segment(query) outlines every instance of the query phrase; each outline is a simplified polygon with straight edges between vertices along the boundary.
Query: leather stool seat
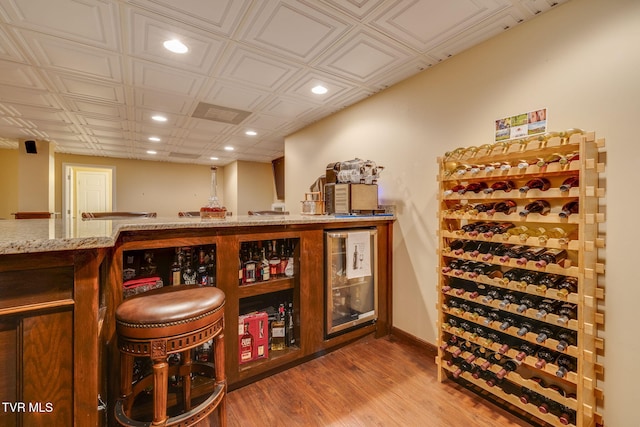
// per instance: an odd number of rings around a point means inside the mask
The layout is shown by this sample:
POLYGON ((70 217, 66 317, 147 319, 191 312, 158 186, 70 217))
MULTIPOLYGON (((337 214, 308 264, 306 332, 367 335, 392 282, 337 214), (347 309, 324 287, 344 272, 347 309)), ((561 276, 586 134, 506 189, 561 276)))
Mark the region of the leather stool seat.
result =
POLYGON ((129 298, 117 307, 115 315, 119 349, 121 354, 121 398, 117 403, 115 413, 117 421, 124 426, 154 425, 171 426, 192 426, 219 406, 220 426, 226 425, 225 401, 226 391, 226 379, 224 371, 224 350, 223 335, 225 294, 216 287, 184 286, 175 286, 157 289, 129 298), (191 409, 191 377, 195 367, 201 372, 211 372, 215 377, 213 392, 195 407, 191 409), (145 424, 129 417, 136 396, 153 384, 153 421, 145 424), (167 413, 168 382, 170 376, 177 376, 182 378, 182 413, 169 417, 167 413), (153 362, 153 375, 132 384, 134 357, 150 357, 153 362), (213 339, 214 364, 192 362, 191 350, 213 339), (170 368, 167 361, 168 355, 181 353, 180 366, 170 368))

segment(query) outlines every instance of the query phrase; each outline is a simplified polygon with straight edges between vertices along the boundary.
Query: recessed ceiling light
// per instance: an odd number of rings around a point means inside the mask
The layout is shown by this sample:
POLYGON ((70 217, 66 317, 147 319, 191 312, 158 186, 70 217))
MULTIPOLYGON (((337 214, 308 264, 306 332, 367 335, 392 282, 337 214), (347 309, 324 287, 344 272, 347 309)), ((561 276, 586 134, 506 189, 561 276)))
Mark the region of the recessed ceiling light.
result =
POLYGON ((256 136, 257 134, 257 132, 252 130, 249 130, 245 132, 246 135, 251 136, 256 136))
POLYGON ((314 87, 310 90, 315 94, 320 94, 318 95, 325 94, 328 92, 328 89, 325 87, 321 85, 318 85, 314 87))
POLYGON ((154 155, 158 153, 157 152, 153 150, 149 150, 145 152, 148 154, 154 155))
POLYGON ((176 39, 171 39, 173 40, 168 40, 163 43, 163 46, 168 50, 174 53, 184 54, 185 53, 189 50, 187 46, 178 40, 176 39))
POLYGON ((210 160, 219 160, 219 158, 217 157, 210 157, 210 160))
POLYGON ((151 141, 155 142, 159 142, 162 140, 158 137, 152 136, 154 137, 149 137, 148 140, 151 141))
POLYGON ((226 146, 223 148, 227 151, 233 151, 234 149, 234 147, 230 146, 226 146))
POLYGON ((166 122, 168 120, 167 117, 160 115, 155 115, 151 117, 152 119, 153 120, 159 122, 166 122))

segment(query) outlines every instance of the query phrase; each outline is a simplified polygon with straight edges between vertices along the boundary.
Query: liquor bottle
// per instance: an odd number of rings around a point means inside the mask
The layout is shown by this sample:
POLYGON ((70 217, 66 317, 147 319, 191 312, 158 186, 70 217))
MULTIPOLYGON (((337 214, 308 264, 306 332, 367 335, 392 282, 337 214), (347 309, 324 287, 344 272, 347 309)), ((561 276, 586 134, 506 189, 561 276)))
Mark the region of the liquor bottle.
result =
POLYGON ((473 182, 469 184, 463 189, 458 191, 458 194, 464 194, 468 192, 478 193, 482 191, 486 188, 488 187, 487 183, 483 181, 479 181, 481 182, 473 182))
POLYGON ((564 351, 570 346, 575 346, 577 339, 575 331, 563 330, 557 334, 557 338, 558 343, 556 347, 557 351, 564 351))
POLYGON ((270 280, 270 268, 269 261, 266 257, 266 250, 263 246, 261 253, 261 259, 260 263, 261 267, 261 279, 262 281, 266 281, 270 280))
POLYGON ((560 378, 564 378, 570 372, 576 372, 576 362, 574 358, 563 354, 559 356, 556 362, 558 368, 556 372, 556 376, 560 378))
POLYGON ((270 268, 270 275, 271 279, 279 277, 278 274, 280 263, 280 259, 277 254, 276 240, 273 240, 271 245, 269 262, 270 268))
POLYGON ((443 192, 443 196, 449 196, 455 193, 459 193, 460 190, 464 191, 465 187, 464 185, 458 184, 448 189, 443 192))
MULTIPOLYGON (((281 241, 279 257, 278 273, 278 277, 285 277, 286 273, 285 273, 288 263, 289 258, 287 254, 286 255, 285 241, 281 241)), ((354 251, 356 252, 353 257, 354 266, 353 264, 354 269, 357 269, 357 263, 359 259, 359 254, 357 254, 358 248, 356 244, 354 251)))
POLYGON ((566 276, 557 284, 557 290, 558 288, 557 295, 559 297, 567 297, 571 293, 577 293, 578 289, 578 278, 574 277, 566 276))
POLYGON ((181 248, 175 248, 175 255, 174 260, 170 268, 170 285, 176 286, 181 284, 181 274, 183 259, 183 254, 181 248))
POLYGON ((545 178, 541 177, 542 178, 534 178, 528 181, 524 186, 520 187, 519 192, 521 193, 525 193, 532 189, 536 189, 541 191, 545 191, 549 189, 551 185, 549 180, 545 178))
POLYGON ((531 213, 537 213, 541 215, 545 215, 549 213, 551 208, 549 203, 545 200, 539 199, 541 200, 536 200, 526 205, 524 209, 518 213, 520 216, 525 217, 531 213))
POLYGON ((285 320, 284 322, 285 309, 284 304, 280 304, 278 310, 276 314, 276 319, 272 322, 271 329, 271 350, 277 351, 285 349, 285 320))
POLYGON ((569 241, 568 234, 563 228, 558 227, 554 227, 546 231, 538 237, 541 244, 545 243, 551 238, 559 239, 558 243, 562 245, 568 244, 569 241))
POLYGON ((491 210, 487 211, 487 214, 491 216, 497 213, 501 213, 505 215, 509 215, 515 212, 517 208, 516 202, 512 200, 504 200, 496 203, 491 210))
POLYGON ((502 363, 501 368, 496 374, 496 377, 500 379, 504 378, 510 372, 516 371, 519 365, 518 362, 512 359, 508 359, 502 363))
MULTIPOLYGON (((512 223, 507 223, 496 223, 487 228, 487 231, 483 232, 484 237, 486 238, 490 238, 498 234, 503 234, 503 233, 516 226, 512 223)), ((502 203, 504 202, 499 202, 502 203)), ((494 208, 495 210, 495 205, 494 208)))
POLYGON ((286 343, 287 346, 292 347, 296 345, 296 341, 294 327, 294 310, 292 302, 288 302, 286 310, 286 329, 285 333, 286 343))
POLYGON ((207 262, 207 273, 209 277, 208 281, 210 286, 216 286, 217 282, 216 256, 215 246, 210 246, 207 262))
POLYGON ((533 296, 529 295, 525 295, 519 300, 519 305, 516 310, 518 314, 526 313, 527 310, 530 309, 534 308, 537 304, 537 298, 533 296))
POLYGON ((577 319, 577 305, 567 302, 560 305, 556 312, 558 316, 557 323, 562 326, 566 326, 570 320, 577 319))
POLYGON ((572 214, 578 213, 579 211, 579 201, 575 200, 577 201, 571 201, 564 204, 560 212, 559 211, 559 216, 562 218, 566 218, 570 216, 572 214))
POLYGON ((205 259, 206 255, 204 248, 200 247, 198 251, 198 261, 196 267, 197 280, 197 284, 201 286, 209 286, 209 276, 207 270, 207 264, 205 259))
POLYGON ((239 251, 238 258, 239 263, 238 266, 238 285, 241 286, 243 285, 244 277, 244 264, 242 258, 242 251, 239 251))
POLYGON ((561 184, 559 188, 561 192, 566 192, 570 190, 570 188, 577 187, 579 186, 579 177, 577 176, 573 176, 564 180, 562 184, 561 184))
POLYGON ((538 369, 544 369, 547 363, 552 363, 556 358, 556 354, 550 350, 545 348, 540 347, 537 352, 538 361, 533 365, 538 369))
POLYGON ((484 189, 484 193, 489 194, 494 192, 495 191, 501 191, 508 192, 516 188, 514 182, 512 181, 497 181, 492 184, 489 188, 484 189))
POLYGON ((538 280, 536 284, 536 292, 543 294, 546 294, 547 289, 552 289, 557 288, 558 284, 563 280, 564 280, 564 276, 559 275, 555 274, 546 273, 541 275, 538 280))
POLYGON ((252 249, 249 249, 243 266, 244 272, 244 277, 243 284, 251 284, 256 282, 257 263, 253 258, 253 254, 252 249))
POLYGON ((254 345, 253 344, 254 340, 253 336, 249 331, 249 324, 244 322, 244 333, 240 339, 240 361, 244 363, 244 362, 248 362, 254 359, 253 349, 254 345))
POLYGON ((197 272, 193 269, 192 264, 192 262, 190 258, 188 258, 184 269, 182 272, 182 283, 186 285, 193 285, 197 283, 197 272))
POLYGON ((540 320, 544 320, 549 313, 555 313, 558 308, 561 301, 550 299, 541 299, 537 305, 537 309, 536 318, 540 320))
POLYGON ((568 257, 567 251, 564 249, 549 249, 540 254, 535 264, 539 268, 543 268, 550 264, 559 264, 568 257))
POLYGON ((527 264, 528 261, 534 261, 538 260, 541 255, 547 251, 547 249, 543 247, 531 247, 521 253, 519 258, 517 259, 516 263, 523 266, 527 264))
POLYGON ((290 240, 288 240, 287 253, 286 252, 287 259, 287 263, 284 272, 285 277, 293 277, 295 273, 294 268, 294 263, 295 265, 293 253, 294 254, 293 242, 290 240))

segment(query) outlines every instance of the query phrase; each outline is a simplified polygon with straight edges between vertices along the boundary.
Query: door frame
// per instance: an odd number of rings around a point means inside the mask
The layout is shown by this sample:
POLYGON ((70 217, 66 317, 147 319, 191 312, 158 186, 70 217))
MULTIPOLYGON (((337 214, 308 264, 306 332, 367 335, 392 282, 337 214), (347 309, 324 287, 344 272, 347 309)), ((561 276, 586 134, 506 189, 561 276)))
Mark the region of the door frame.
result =
POLYGON ((89 170, 93 170, 97 172, 104 172, 109 171, 111 174, 111 190, 112 210, 116 209, 115 187, 116 181, 116 166, 67 163, 62 163, 62 204, 62 218, 67 219, 74 218, 74 214, 76 201, 74 197, 75 191, 77 184, 77 175, 76 171, 80 169, 84 171, 89 170))

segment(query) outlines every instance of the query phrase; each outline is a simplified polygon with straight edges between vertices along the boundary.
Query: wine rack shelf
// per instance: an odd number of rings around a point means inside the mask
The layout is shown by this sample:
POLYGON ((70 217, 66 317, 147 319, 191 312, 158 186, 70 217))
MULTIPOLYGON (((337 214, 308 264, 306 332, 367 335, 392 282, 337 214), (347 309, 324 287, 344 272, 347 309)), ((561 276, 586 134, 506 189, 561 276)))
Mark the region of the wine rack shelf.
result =
POLYGON ((440 381, 452 379, 476 388, 542 424, 557 426, 595 427, 602 424, 604 342, 602 338, 604 289, 597 284, 606 268, 599 260, 599 250, 605 247, 605 240, 598 230, 605 217, 600 210, 605 191, 600 184, 600 175, 604 170, 604 139, 596 139, 595 133, 571 130, 511 142, 458 149, 439 158, 439 208, 438 327, 438 377, 440 381), (527 256, 501 257, 496 251, 516 248, 527 251, 527 256), (537 263, 536 256, 545 251, 564 254, 545 263, 537 263), (530 203, 539 201, 546 207, 539 212, 520 214, 530 203), (509 210, 494 212, 492 206, 502 202, 511 205, 509 210), (536 283, 542 277, 558 279, 549 286, 536 283), (526 189, 534 180, 546 182, 544 187, 526 189), (491 228, 491 232, 473 231, 481 225, 491 228), (512 274, 528 276, 526 280, 514 279, 512 274), (548 313, 541 308, 545 305, 554 309, 548 313))

